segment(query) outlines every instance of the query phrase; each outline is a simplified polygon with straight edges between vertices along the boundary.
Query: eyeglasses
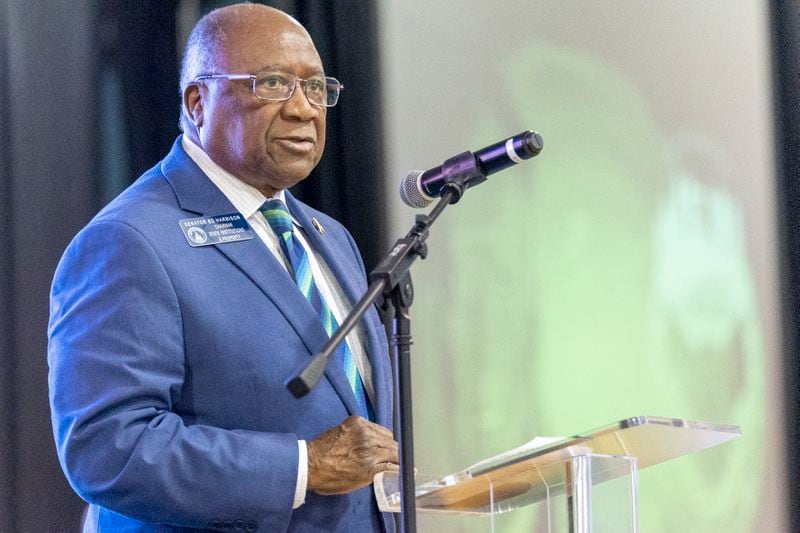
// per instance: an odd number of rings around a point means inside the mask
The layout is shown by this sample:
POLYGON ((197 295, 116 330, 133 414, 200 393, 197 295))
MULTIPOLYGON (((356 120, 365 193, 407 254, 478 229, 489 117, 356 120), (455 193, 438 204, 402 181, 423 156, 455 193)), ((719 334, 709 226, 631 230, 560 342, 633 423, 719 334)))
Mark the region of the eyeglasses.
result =
POLYGON ((262 71, 255 74, 213 74, 196 76, 194 82, 209 79, 252 80, 252 89, 255 96, 260 99, 271 101, 286 101, 292 97, 299 83, 303 86, 303 90, 308 101, 312 104, 324 107, 331 107, 335 106, 339 98, 340 93, 344 86, 337 79, 330 77, 314 77, 306 80, 288 73, 273 71, 262 71))

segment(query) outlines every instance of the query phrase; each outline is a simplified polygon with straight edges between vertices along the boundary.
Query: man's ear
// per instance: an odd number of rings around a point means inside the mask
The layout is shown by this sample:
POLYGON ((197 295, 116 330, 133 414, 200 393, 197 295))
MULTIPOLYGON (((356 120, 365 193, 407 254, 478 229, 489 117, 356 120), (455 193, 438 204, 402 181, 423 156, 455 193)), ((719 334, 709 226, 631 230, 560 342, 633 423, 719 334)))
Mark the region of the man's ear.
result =
POLYGON ((187 86, 183 93, 183 106, 184 112, 192 123, 198 128, 202 127, 203 117, 203 97, 201 93, 201 90, 198 84, 192 83, 187 86))

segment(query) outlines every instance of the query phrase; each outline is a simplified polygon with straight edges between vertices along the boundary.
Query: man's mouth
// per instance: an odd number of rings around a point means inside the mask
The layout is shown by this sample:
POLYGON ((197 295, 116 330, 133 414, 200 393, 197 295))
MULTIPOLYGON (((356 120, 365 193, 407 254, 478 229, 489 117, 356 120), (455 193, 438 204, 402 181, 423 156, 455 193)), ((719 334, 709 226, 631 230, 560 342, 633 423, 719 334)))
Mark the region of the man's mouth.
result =
POLYGON ((311 137, 305 136, 287 136, 277 138, 276 141, 279 145, 288 150, 293 152, 302 154, 307 153, 313 150, 316 141, 311 137))

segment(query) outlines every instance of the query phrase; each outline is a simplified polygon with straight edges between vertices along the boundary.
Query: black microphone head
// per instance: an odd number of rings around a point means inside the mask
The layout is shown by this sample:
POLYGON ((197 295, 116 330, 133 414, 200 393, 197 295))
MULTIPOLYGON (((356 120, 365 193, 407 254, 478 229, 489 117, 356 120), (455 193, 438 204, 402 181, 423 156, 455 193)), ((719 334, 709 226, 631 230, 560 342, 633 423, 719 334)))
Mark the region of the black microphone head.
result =
POLYGON ((415 170, 408 173, 401 181, 399 189, 401 200, 407 205, 413 208, 424 208, 431 204, 433 200, 423 193, 420 187, 419 180, 424 171, 415 170))

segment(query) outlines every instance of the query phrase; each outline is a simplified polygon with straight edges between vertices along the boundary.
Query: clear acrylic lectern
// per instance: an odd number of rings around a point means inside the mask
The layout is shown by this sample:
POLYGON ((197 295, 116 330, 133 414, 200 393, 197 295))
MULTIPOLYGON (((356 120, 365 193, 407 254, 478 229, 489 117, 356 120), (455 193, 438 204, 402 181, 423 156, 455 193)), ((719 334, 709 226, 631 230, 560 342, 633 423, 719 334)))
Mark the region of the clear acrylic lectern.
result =
MULTIPOLYGON (((637 470, 716 445, 741 436, 740 428, 736 426, 667 418, 641 416, 627 419, 583 434, 542 444, 537 438, 527 445, 482 461, 460 472, 430 481, 417 475, 416 506, 418 513, 494 515, 539 502, 545 507, 547 532, 592 533, 600 501, 603 509, 614 507, 612 531, 620 533, 638 533, 637 470)), ((399 474, 386 472, 376 476, 374 485, 379 507, 383 512, 400 512, 399 474)), ((490 529, 494 530, 494 520, 490 520, 490 529)))

